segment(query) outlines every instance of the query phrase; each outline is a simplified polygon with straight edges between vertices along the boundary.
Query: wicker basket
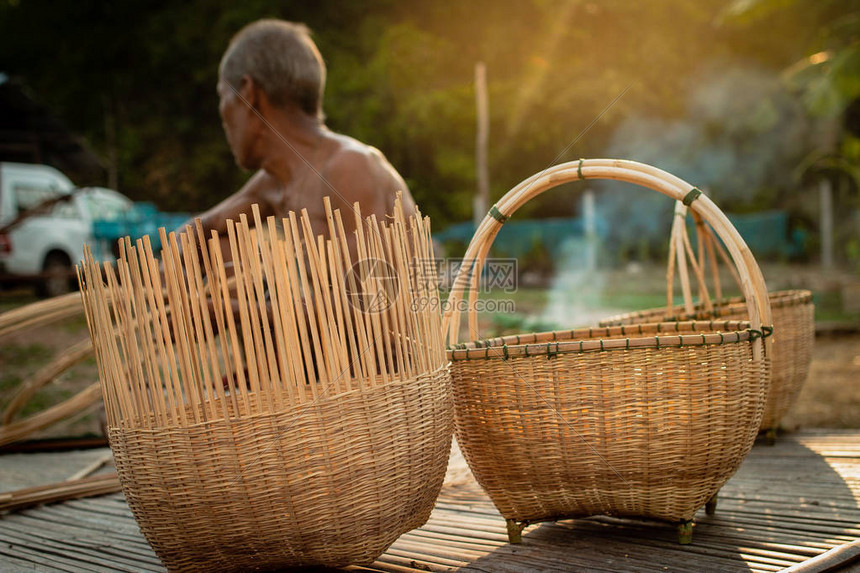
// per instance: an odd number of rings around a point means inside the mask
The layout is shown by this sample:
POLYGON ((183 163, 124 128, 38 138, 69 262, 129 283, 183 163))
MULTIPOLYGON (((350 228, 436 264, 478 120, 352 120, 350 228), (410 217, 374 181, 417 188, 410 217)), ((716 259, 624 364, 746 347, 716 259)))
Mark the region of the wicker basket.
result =
MULTIPOLYGON (((678 202, 673 225, 667 279, 667 307, 652 309, 610 317, 601 321, 600 326, 613 326, 657 321, 690 320, 746 320, 748 314, 742 297, 723 298, 716 263, 718 257, 725 261, 727 257, 708 226, 698 216, 694 216, 698 240, 698 255, 694 254, 686 230, 686 206, 678 202), (684 298, 684 305, 673 305, 673 280, 676 259, 684 298), (693 304, 687 265, 688 260, 698 281, 700 302, 693 304), (712 285, 717 299, 712 302, 705 278, 708 268, 711 272, 712 285)), ((766 432, 772 444, 780 421, 795 401, 808 375, 815 335, 813 297, 809 290, 783 290, 769 293, 774 325, 773 352, 771 356, 771 383, 760 429, 766 432)))
POLYGON ((255 234, 245 220, 228 228, 235 274, 228 279, 217 236, 203 242, 201 230, 162 237, 162 274, 147 242, 124 243, 116 271, 110 263, 101 268, 90 257, 79 271, 85 308, 96 352, 108 418, 109 436, 124 494, 144 535, 170 571, 263 570, 305 565, 337 566, 370 563, 403 533, 427 521, 444 478, 453 427, 450 382, 435 284, 418 274, 416 261, 432 260, 428 222, 417 217, 407 222, 399 206, 390 225, 357 216, 359 260, 379 263, 387 271, 379 276, 363 272, 374 267, 352 265, 340 214, 327 204, 331 240, 313 236, 307 214, 261 225, 257 211, 255 228, 269 231, 255 234))
POLYGON ((710 500, 737 469, 752 446, 761 419, 767 388, 769 338, 764 337, 771 319, 764 282, 752 256, 735 229, 708 198, 700 195, 693 205, 716 228, 728 246, 742 276, 750 322, 675 322, 563 331, 478 340, 475 305, 481 268, 494 238, 505 220, 528 200, 557 185, 580 179, 615 179, 643 185, 677 199, 697 196, 688 184, 658 169, 630 161, 584 160, 553 167, 520 183, 495 205, 476 231, 453 287, 442 326, 451 342, 456 341, 461 310, 469 309, 469 331, 474 341, 449 347, 454 392, 456 437, 473 472, 507 522, 510 541, 519 542, 524 525, 547 520, 595 515, 639 516, 678 523, 680 542, 690 542, 693 515, 710 500), (462 304, 469 286, 469 305, 462 304))

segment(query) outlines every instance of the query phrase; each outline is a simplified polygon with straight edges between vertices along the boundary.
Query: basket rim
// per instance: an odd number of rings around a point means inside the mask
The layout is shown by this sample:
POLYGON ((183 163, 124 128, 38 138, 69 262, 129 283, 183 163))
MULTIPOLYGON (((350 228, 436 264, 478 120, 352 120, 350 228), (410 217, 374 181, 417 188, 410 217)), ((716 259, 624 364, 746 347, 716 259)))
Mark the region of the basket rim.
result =
MULTIPOLYGON (((699 302, 694 305, 695 311, 691 313, 685 312, 682 305, 677 305, 672 308, 681 311, 672 313, 665 307, 659 307, 609 316, 600 321, 601 325, 614 323, 621 320, 660 316, 660 321, 669 322, 680 320, 686 321, 695 320, 700 321, 720 318, 729 314, 733 314, 740 310, 745 310, 736 308, 746 303, 742 296, 734 296, 711 301, 713 308, 709 311, 705 310, 703 302, 699 302)), ((793 290, 776 291, 769 293, 769 301, 772 309, 788 307, 813 303, 813 294, 810 290, 792 289, 793 290)))
POLYGON ((770 336, 773 332, 773 326, 763 326, 761 330, 751 328, 748 321, 729 320, 721 321, 704 321, 690 320, 686 321, 668 321, 604 327, 589 327, 577 329, 548 331, 539 333, 519 334, 474 341, 448 346, 448 356, 451 361, 506 359, 516 357, 529 357, 545 355, 549 358, 561 354, 610 351, 615 350, 633 350, 645 348, 682 348, 686 346, 718 345, 751 341, 770 336), (626 338, 603 338, 620 336, 626 338), (649 334, 654 336, 640 336, 649 334))

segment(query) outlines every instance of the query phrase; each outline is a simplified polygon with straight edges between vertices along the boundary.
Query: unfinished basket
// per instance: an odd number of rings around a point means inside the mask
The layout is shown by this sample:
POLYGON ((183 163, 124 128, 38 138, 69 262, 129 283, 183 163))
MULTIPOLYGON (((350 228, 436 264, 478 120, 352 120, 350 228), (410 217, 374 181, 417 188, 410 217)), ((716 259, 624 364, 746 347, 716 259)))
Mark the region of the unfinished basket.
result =
POLYGON ((455 404, 455 434, 469 466, 508 524, 510 542, 519 542, 523 527, 534 522, 595 515, 638 516, 677 523, 680 542, 690 542, 694 513, 709 502, 737 469, 752 446, 761 419, 767 388, 767 351, 770 314, 763 277, 741 237, 715 205, 692 186, 656 168, 629 161, 585 160, 555 166, 520 183, 496 204, 482 222, 468 248, 448 301, 443 327, 451 344, 458 337, 461 306, 468 310, 470 342, 449 347, 455 404), (672 322, 518 335, 488 340, 478 338, 476 304, 480 272, 494 238, 506 219, 530 199, 555 186, 580 179, 618 179, 654 189, 674 199, 686 198, 715 228, 729 248, 740 273, 750 321, 672 322), (463 305, 465 289, 469 288, 468 306, 463 305))
MULTIPOLYGON (((667 306, 607 318, 600 322, 601 327, 657 321, 692 320, 747 320, 747 311, 742 297, 723 298, 717 264, 719 256, 732 271, 727 256, 711 230, 700 217, 694 216, 697 233, 697 254, 694 254, 685 224, 687 208, 680 201, 676 206, 670 244, 670 253, 667 277, 667 306), (684 305, 673 305, 674 272, 676 261, 682 289, 684 305), (699 303, 693 303, 687 260, 698 282, 699 303), (716 299, 712 302, 705 278, 709 269, 716 299)), ((808 375, 815 335, 813 297, 809 290, 783 290, 769 293, 774 325, 773 350, 771 357, 771 383, 760 429, 767 432, 768 440, 773 442, 780 421, 794 403, 808 375)))
POLYGON ((227 228, 235 275, 228 278, 217 234, 205 241, 201 229, 163 236, 162 262, 155 259, 148 241, 124 242, 118 262, 100 267, 90 258, 78 269, 85 309, 96 352, 108 419, 109 436, 124 494, 144 535, 170 571, 265 570, 304 565, 336 566, 371 563, 401 534, 423 524, 430 514, 446 470, 453 424, 450 384, 435 282, 426 278, 424 261, 432 260, 429 223, 418 215, 407 222, 399 203, 391 223, 361 218, 356 205, 358 263, 353 263, 340 215, 326 202, 330 239, 314 235, 306 212, 264 225, 255 209, 255 233, 245 217, 227 228))

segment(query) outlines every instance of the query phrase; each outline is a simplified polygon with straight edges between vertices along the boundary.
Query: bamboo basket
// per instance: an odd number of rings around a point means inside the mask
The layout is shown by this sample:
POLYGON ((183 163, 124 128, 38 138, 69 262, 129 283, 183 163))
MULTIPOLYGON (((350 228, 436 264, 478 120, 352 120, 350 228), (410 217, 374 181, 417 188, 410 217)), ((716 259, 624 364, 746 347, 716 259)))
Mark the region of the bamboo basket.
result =
POLYGON ((119 261, 99 267, 90 256, 78 269, 85 311, 94 343, 108 420, 108 433, 123 491, 143 534, 170 571, 249 571, 309 565, 335 566, 370 563, 403 533, 427 521, 444 478, 453 430, 450 384, 435 283, 415 271, 432 258, 428 219, 405 219, 399 200, 391 222, 363 219, 355 205, 358 260, 377 262, 391 271, 378 281, 373 274, 355 274, 341 216, 326 203, 330 240, 314 235, 306 212, 263 225, 255 205, 253 230, 245 216, 227 228, 235 275, 228 278, 217 234, 205 241, 201 227, 162 237, 161 263, 155 259, 148 241, 122 242, 119 261), (385 289, 396 280, 397 292, 385 289), (387 304, 372 307, 374 299, 387 304))
MULTIPOLYGON (((734 271, 723 248, 700 216, 693 214, 697 235, 697 252, 694 253, 686 228, 686 206, 679 202, 676 206, 670 241, 670 251, 667 276, 667 306, 607 318, 600 322, 601 327, 657 321, 692 320, 744 320, 748 317, 742 296, 723 298, 717 264, 718 259, 724 261, 729 269, 734 271), (682 289, 683 305, 673 305, 675 267, 676 261, 682 289), (693 302, 687 261, 698 284, 699 303, 693 302), (706 278, 709 270, 716 300, 711 300, 706 278)), ((815 335, 813 297, 809 290, 782 290, 769 293, 774 325, 773 350, 771 357, 771 381, 760 429, 766 431, 769 442, 774 442, 780 421, 794 403, 808 375, 815 335)), ((737 274, 733 272, 732 276, 739 281, 737 274)))
POLYGON ((461 311, 467 311, 471 342, 449 346, 455 407, 455 434, 470 468, 507 522, 510 542, 520 542, 522 529, 532 522, 596 515, 637 516, 676 523, 680 542, 691 542, 693 516, 704 505, 713 510, 717 491, 733 475, 752 446, 761 420, 768 382, 769 329, 771 314, 761 273, 744 241, 713 202, 687 183, 656 168, 628 161, 598 159, 559 164, 518 184, 493 207, 477 229, 450 294, 442 327, 452 345, 458 336, 461 311), (663 193, 673 199, 694 198, 693 208, 712 224, 736 260, 750 321, 689 321, 523 334, 481 341, 477 331, 476 300, 481 269, 493 241, 505 220, 526 202, 556 185, 583 179, 613 179, 634 183, 663 193))

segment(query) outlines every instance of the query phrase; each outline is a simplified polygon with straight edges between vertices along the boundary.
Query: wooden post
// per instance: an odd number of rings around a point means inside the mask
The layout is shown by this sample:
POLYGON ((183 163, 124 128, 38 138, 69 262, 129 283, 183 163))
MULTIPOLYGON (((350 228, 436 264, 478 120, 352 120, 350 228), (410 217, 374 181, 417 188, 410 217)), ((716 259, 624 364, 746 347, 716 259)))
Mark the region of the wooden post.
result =
POLYGON ((488 100, 486 81, 486 68, 484 62, 477 62, 475 68, 475 88, 477 115, 476 160, 477 182, 477 192, 473 201, 473 219, 476 230, 489 208, 489 178, 487 162, 487 151, 489 135, 489 123, 488 100))
POLYGON ((824 178, 819 182, 820 202, 820 226, 821 248, 821 264, 823 269, 832 269, 833 265, 833 209, 832 184, 829 179, 824 178))

